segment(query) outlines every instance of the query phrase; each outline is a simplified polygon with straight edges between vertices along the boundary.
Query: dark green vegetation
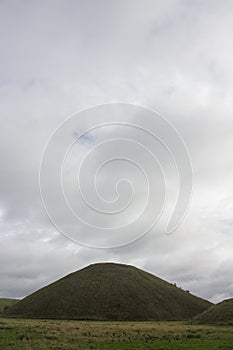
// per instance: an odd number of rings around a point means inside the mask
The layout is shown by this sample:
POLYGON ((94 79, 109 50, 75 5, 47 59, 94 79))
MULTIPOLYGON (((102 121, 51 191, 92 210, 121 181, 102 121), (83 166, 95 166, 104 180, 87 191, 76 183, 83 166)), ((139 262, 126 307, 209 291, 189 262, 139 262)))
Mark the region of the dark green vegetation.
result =
POLYGON ((233 299, 229 299, 223 301, 218 304, 211 307, 201 314, 196 317, 195 319, 198 323, 217 324, 226 324, 233 325, 233 299))
POLYGON ((207 309, 212 304, 202 299, 194 296, 169 283, 146 272, 138 269, 132 266, 110 263, 95 264, 73 273, 46 287, 32 294, 16 304, 4 312, 5 316, 33 318, 70 319, 101 320, 160 320, 180 320, 189 319, 207 309))
POLYGON ((19 300, 17 299, 1 298, 0 299, 0 312, 4 311, 3 310, 8 308, 14 304, 19 300))
POLYGON ((124 350, 177 350, 181 350, 185 349, 190 350, 233 350, 233 336, 232 327, 228 326, 222 326, 192 325, 181 322, 99 322, 51 320, 7 319, 0 319, 0 350, 45 350, 49 349, 60 350, 124 350))

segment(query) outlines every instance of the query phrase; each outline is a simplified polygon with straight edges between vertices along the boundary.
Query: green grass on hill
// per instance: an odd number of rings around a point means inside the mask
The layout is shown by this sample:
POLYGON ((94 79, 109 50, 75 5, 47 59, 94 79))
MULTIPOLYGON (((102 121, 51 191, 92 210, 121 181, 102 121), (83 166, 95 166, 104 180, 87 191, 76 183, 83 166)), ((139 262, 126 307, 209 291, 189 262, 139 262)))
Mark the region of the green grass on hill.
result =
POLYGON ((51 320, 15 319, 5 319, 0 319, 0 349, 7 350, 27 350, 31 349, 40 350, 63 350, 67 349, 72 350, 156 350, 233 350, 233 336, 232 327, 226 326, 193 325, 182 322, 109 322, 75 321, 51 320))
POLYGON ((226 324, 233 325, 233 298, 231 299, 225 300, 211 307, 201 314, 196 317, 195 321, 199 323, 214 324, 226 324))
POLYGON ((132 266, 112 263, 99 263, 87 267, 71 274, 48 286, 32 294, 9 309, 5 313, 6 316, 14 317, 62 319, 109 320, 135 320, 139 321, 158 320, 180 320, 189 319, 207 309, 212 304, 207 301, 197 297, 151 274, 132 266))
POLYGON ((18 299, 1 298, 0 298, 0 311, 1 313, 4 309, 13 305, 17 302, 18 302, 18 299))

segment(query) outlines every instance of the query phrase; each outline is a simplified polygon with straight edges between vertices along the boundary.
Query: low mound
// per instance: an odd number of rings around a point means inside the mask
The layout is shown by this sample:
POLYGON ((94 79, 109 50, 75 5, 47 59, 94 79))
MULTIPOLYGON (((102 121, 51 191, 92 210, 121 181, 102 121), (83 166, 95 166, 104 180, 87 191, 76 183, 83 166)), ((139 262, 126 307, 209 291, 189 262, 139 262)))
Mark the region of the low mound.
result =
POLYGON ((197 316, 194 320, 199 323, 210 324, 229 324, 233 325, 233 297, 232 299, 228 299, 221 302, 209 308, 201 314, 197 316))
POLYGON ((110 263, 99 263, 70 274, 54 283, 47 286, 30 295, 13 306, 4 312, 5 316, 20 317, 67 319, 117 320, 181 320, 188 319, 202 312, 209 307, 211 303, 182 290, 173 285, 144 271, 138 269, 132 266, 110 263))
POLYGON ((16 303, 17 301, 18 303, 18 299, 1 298, 0 298, 0 311, 1 313, 4 309, 5 310, 16 303))

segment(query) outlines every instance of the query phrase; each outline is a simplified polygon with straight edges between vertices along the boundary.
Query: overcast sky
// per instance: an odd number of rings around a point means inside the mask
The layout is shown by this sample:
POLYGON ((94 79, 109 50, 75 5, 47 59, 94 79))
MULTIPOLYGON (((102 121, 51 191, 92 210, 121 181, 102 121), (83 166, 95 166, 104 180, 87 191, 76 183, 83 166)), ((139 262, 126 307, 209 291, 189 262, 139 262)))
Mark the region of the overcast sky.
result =
MULTIPOLYGON (((232 0, 142 1, 137 0, 61 1, 21 1, 0 1, 0 112, 1 117, 0 140, 1 173, 0 190, 0 296, 20 298, 73 271, 95 262, 112 261, 135 265, 207 299, 217 302, 233 296, 233 231, 233 161, 232 157, 233 141, 233 39, 233 4, 232 0), (52 133, 67 117, 87 108, 111 102, 122 102, 140 105, 159 111, 181 133, 192 159, 194 192, 188 214, 180 227, 170 236, 156 228, 152 230, 142 239, 121 249, 98 250, 83 247, 62 236, 48 218, 41 201, 39 185, 39 170, 41 156, 45 145, 52 133)), ((102 130, 83 139, 69 161, 88 152, 98 141, 102 142, 107 137, 120 137, 121 130, 112 128, 110 132, 102 130)), ((113 177, 118 175, 111 166, 103 175, 99 188, 103 196, 109 195, 108 200, 112 199, 113 177)), ((144 195, 141 175, 122 165, 118 167, 125 175, 134 175, 134 179, 140 186, 137 194, 141 201, 144 195)), ((79 226, 79 237, 86 238, 89 229, 79 226)), ((122 151, 128 147, 119 148, 114 145, 108 149, 122 151)), ((124 129, 123 136, 132 137, 132 131, 127 134, 124 129)), ((128 231, 129 238, 135 233, 128 231)))

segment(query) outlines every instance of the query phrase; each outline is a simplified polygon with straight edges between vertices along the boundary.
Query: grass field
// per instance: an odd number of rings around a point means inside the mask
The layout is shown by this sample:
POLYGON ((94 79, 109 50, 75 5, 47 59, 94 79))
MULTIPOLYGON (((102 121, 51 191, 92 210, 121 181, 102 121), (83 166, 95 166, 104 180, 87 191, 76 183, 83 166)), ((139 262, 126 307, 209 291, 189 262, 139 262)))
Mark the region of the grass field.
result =
POLYGON ((165 349, 214 350, 218 349, 227 350, 233 350, 233 328, 230 326, 222 326, 192 325, 182 322, 98 322, 47 320, 9 319, 4 318, 0 318, 0 350, 17 350, 24 349, 41 350, 50 349, 63 350, 67 349, 80 350, 94 349, 99 350, 123 350, 135 350, 150 349, 167 350, 165 349))

